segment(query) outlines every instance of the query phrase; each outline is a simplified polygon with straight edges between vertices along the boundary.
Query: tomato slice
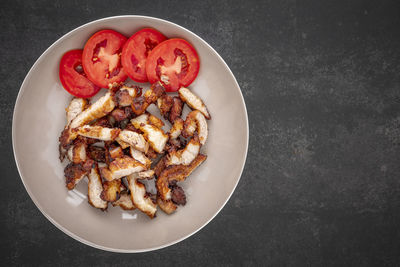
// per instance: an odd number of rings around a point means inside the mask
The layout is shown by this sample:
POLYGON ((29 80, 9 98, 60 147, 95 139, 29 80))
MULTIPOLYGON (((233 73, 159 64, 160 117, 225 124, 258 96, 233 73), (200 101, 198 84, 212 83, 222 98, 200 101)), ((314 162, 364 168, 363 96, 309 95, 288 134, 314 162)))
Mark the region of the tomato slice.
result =
POLYGON ((170 39, 161 43, 152 50, 149 55, 146 62, 146 71, 149 82, 153 84, 158 81, 161 81, 168 92, 178 91, 181 86, 188 86, 193 82, 199 72, 200 62, 197 52, 190 43, 182 39, 170 39))
POLYGON ((59 69, 59 77, 62 84, 66 91, 73 95, 77 97, 84 98, 88 98, 94 96, 101 88, 92 83, 86 76, 83 70, 82 65, 82 56, 83 50, 72 50, 65 53, 61 59, 59 69))
POLYGON ((83 63, 83 68, 88 78, 96 85, 107 89, 110 83, 119 83, 127 79, 127 77, 120 62, 120 57, 123 46, 127 39, 124 35, 112 30, 101 30, 90 37, 84 46, 82 59, 83 63))
POLYGON ((168 39, 162 34, 156 30, 151 28, 146 28, 137 32, 131 36, 125 44, 122 51, 121 62, 125 72, 132 80, 143 83, 148 81, 146 70, 146 60, 150 51, 160 43, 168 39))

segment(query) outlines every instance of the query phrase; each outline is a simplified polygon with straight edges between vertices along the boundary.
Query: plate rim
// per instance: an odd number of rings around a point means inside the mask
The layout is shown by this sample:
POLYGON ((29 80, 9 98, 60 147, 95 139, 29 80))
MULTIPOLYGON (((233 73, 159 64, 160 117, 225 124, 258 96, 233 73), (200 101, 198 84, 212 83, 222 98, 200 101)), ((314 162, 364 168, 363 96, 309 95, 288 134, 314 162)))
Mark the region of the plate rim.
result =
POLYGON ((14 105, 12 121, 12 145, 14 158, 20 178, 29 196, 41 213, 56 227, 65 234, 84 244, 101 250, 120 253, 138 253, 154 251, 168 247, 178 243, 186 239, 200 231, 214 219, 221 211, 225 206, 233 194, 241 178, 246 162, 248 152, 249 138, 249 126, 247 109, 244 98, 239 85, 233 73, 222 57, 218 53, 218 52, 202 38, 188 29, 173 22, 167 20, 149 16, 137 15, 118 15, 114 16, 106 17, 90 21, 66 33, 54 42, 39 56, 26 75, 19 89, 17 97, 14 105), (83 238, 70 231, 53 219, 50 215, 45 212, 33 194, 27 186, 21 173, 20 166, 16 154, 16 146, 15 142, 16 134, 16 126, 15 119, 18 113, 17 108, 19 104, 24 86, 28 78, 36 67, 38 65, 54 46, 61 42, 71 34, 91 24, 111 20, 118 19, 120 18, 130 18, 149 19, 172 25, 188 32, 203 41, 206 45, 222 62, 226 67, 238 88, 242 103, 245 112, 246 130, 245 151, 239 176, 232 190, 226 200, 221 206, 204 224, 194 231, 182 237, 162 245, 143 249, 124 249, 108 247, 94 243, 83 238))

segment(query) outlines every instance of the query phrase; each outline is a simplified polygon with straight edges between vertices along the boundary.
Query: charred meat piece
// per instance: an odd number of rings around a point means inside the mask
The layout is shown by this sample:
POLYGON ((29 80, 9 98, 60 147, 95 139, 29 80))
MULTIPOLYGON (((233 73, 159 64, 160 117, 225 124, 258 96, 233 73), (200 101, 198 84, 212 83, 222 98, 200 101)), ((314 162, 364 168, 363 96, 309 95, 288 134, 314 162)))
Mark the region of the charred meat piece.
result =
POLYGON ((173 103, 172 107, 170 111, 169 117, 169 121, 172 123, 174 123, 175 119, 179 117, 181 117, 182 114, 183 104, 182 100, 178 97, 174 97, 173 99, 173 103))
POLYGON ((168 119, 170 111, 172 107, 173 103, 173 98, 165 93, 161 95, 161 97, 157 99, 157 105, 159 109, 162 116, 166 119, 168 119))
POLYGON ((93 146, 89 146, 88 150, 88 154, 89 158, 90 158, 95 161, 100 162, 105 162, 105 149, 101 147, 95 146, 91 145, 93 146))
POLYGON ((186 203, 186 198, 184 190, 179 186, 175 184, 175 185, 172 186, 171 197, 171 199, 175 204, 180 205, 185 205, 186 203))
POLYGON ((101 179, 98 170, 97 164, 94 164, 88 176, 88 200, 89 204, 96 208, 102 209, 103 210, 107 209, 107 202, 105 201, 101 198, 101 194, 103 190, 103 187, 101 179))
POLYGON ((162 128, 164 125, 163 121, 157 117, 147 112, 131 120, 132 125, 137 129, 140 129, 141 126, 147 124, 152 125, 158 128, 162 128))
POLYGON ((153 169, 155 173, 156 177, 159 177, 163 170, 167 167, 166 164, 167 157, 165 156, 163 156, 157 163, 154 167, 153 169))
POLYGON ((203 154, 199 154, 189 165, 178 165, 170 166, 163 170, 157 180, 156 183, 157 190, 160 196, 163 200, 167 200, 171 199, 171 190, 169 187, 171 183, 173 184, 176 182, 184 181, 201 163, 205 161, 207 157, 203 154))
POLYGON ((118 109, 114 109, 111 113, 111 116, 113 116, 115 120, 115 121, 120 122, 126 119, 127 119, 129 114, 125 113, 125 110, 124 109, 116 108, 118 109))
POLYGON ((126 86, 122 86, 115 94, 115 99, 118 104, 118 106, 123 107, 129 106, 133 103, 133 99, 138 96, 139 91, 141 94, 141 88, 137 87, 138 86, 130 87, 126 86))
POLYGON ((121 191, 126 190, 126 189, 122 182, 121 183, 121 179, 114 179, 116 180, 109 181, 105 181, 103 184, 103 189, 100 196, 102 200, 110 202, 113 202, 119 199, 120 193, 121 191))
POLYGON ((134 99, 132 104, 131 106, 133 111, 136 115, 140 115, 144 113, 149 105, 156 102, 159 97, 165 92, 165 88, 158 82, 154 84, 153 84, 150 89, 145 92, 143 96, 138 97, 134 99))
POLYGON ((66 179, 66 185, 69 190, 71 190, 75 188, 76 184, 80 181, 88 174, 91 169, 91 168, 94 163, 94 161, 89 159, 86 162, 78 164, 71 163, 66 166, 64 170, 64 174, 66 179))

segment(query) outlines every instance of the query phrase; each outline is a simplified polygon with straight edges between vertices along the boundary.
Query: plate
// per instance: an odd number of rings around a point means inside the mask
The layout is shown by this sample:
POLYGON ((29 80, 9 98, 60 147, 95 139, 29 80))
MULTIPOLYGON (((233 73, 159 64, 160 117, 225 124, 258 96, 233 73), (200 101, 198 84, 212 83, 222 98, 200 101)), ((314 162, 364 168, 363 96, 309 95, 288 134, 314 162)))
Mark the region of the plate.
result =
POLYGON ((142 252, 162 248, 176 243, 194 234, 211 221, 227 202, 239 181, 246 159, 248 144, 248 121, 245 103, 238 84, 230 69, 214 49, 198 36, 183 27, 161 19, 141 16, 116 16, 93 21, 77 28, 66 34, 49 47, 33 65, 22 84, 15 104, 12 129, 12 136, 14 155, 21 179, 29 195, 44 216, 65 233, 85 244, 101 249, 116 252, 142 252), (157 29, 169 38, 175 37, 184 38, 194 45, 199 54, 201 65, 198 77, 189 87, 204 100, 212 116, 209 125, 209 139, 201 151, 209 157, 182 185, 187 195, 187 205, 179 207, 173 215, 167 215, 158 209, 157 217, 152 220, 139 211, 124 211, 110 205, 106 213, 91 207, 87 202, 87 182, 81 182, 75 190, 68 191, 65 186, 63 167, 58 158, 58 137, 66 122, 65 109, 71 97, 62 87, 58 77, 58 66, 61 56, 68 50, 82 48, 86 40, 95 32, 102 29, 115 29, 128 37, 143 27, 152 27, 157 29))

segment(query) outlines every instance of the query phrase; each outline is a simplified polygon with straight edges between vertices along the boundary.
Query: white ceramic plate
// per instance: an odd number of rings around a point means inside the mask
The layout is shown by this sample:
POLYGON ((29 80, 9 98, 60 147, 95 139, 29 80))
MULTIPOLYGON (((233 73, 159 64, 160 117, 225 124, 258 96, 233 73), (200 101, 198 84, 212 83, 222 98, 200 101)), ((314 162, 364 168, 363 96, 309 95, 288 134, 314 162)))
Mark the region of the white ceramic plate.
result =
POLYGON ((49 47, 35 63, 27 75, 20 89, 14 110, 12 131, 13 147, 17 166, 23 183, 28 193, 38 208, 55 226, 72 237, 88 245, 101 249, 118 252, 140 252, 158 249, 177 243, 198 231, 214 218, 231 196, 240 178, 246 159, 248 144, 248 122, 246 108, 238 83, 227 65, 214 49, 198 36, 186 29, 168 21, 149 17, 137 16, 116 16, 102 19, 88 23, 66 34, 49 47), (87 182, 81 182, 73 192, 66 189, 63 168, 58 159, 58 137, 65 124, 65 108, 72 97, 62 88, 58 76, 58 64, 63 53, 72 49, 83 48, 85 41, 95 32, 102 29, 113 29, 127 36, 144 27, 156 28, 168 37, 181 37, 192 43, 198 52, 201 63, 199 75, 190 88, 204 100, 212 116, 209 122, 209 139, 201 151, 209 157, 182 185, 187 195, 187 205, 179 208, 173 215, 167 215, 159 210, 155 219, 151 220, 139 211, 126 211, 110 206, 106 213, 91 207, 87 202, 87 182))

